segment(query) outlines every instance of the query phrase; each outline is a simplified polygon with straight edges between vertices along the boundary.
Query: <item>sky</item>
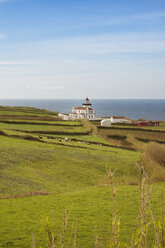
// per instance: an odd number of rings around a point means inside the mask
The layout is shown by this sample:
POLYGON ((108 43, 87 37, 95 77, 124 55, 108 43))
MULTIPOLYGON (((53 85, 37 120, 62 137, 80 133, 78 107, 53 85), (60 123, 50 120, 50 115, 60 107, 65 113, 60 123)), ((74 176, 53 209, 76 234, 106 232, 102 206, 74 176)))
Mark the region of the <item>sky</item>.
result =
POLYGON ((69 0, 0 0, 0 98, 61 99, 83 98, 87 96, 94 99, 165 99, 165 0, 69 0))

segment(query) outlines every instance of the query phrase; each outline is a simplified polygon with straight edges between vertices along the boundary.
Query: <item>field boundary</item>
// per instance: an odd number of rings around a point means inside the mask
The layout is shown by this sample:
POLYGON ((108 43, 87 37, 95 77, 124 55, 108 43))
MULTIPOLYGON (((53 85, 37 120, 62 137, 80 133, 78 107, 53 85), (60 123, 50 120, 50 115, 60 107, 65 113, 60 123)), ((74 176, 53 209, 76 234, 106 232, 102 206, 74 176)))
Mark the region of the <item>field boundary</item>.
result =
MULTIPOLYGON (((49 144, 65 146, 69 147, 78 148, 88 149, 93 150, 98 150, 94 148, 80 146, 68 145, 61 143, 56 143, 44 141, 41 139, 37 137, 34 137, 30 135, 21 136, 17 135, 9 135, 4 132, 0 130, 0 135, 3 136, 11 138, 15 138, 22 139, 26 140, 39 142, 49 144)), ((70 139, 71 141, 84 142, 87 144, 101 145, 102 146, 114 148, 126 150, 133 151, 137 151, 137 149, 129 147, 118 146, 110 145, 104 143, 89 141, 82 140, 76 139, 70 139)), ((58 139, 65 139, 62 137, 55 137, 58 139)), ((105 151, 108 152, 113 152, 111 151, 105 151)))
POLYGON ((3 200, 8 199, 23 198, 37 196, 41 196, 41 195, 43 196, 48 195, 52 195, 51 193, 44 191, 32 191, 34 192, 29 192, 25 193, 27 192, 21 194, 15 195, 10 195, 0 196, 0 199, 5 199, 3 200))
POLYGON ((126 128, 112 127, 105 127, 99 126, 96 128, 101 129, 112 130, 110 129, 122 130, 135 131, 139 131, 154 132, 165 133, 165 131, 159 130, 146 129, 138 128, 126 128))
POLYGON ((29 131, 25 130, 13 129, 8 129, 10 130, 20 132, 26 133, 39 134, 50 134, 54 135, 52 134, 57 135, 55 134, 59 135, 57 134, 62 135, 88 135, 92 133, 90 132, 73 132, 57 131, 29 131))
MULTIPOLYGON (((137 151, 137 149, 130 147, 117 146, 113 145, 106 144, 101 142, 89 141, 77 139, 68 138, 72 141, 83 142, 87 144, 101 145, 102 146, 114 148, 125 149, 126 150, 137 151)), ((55 139, 65 139, 62 137, 55 137, 55 139)), ((52 138, 54 138, 53 136, 52 138)))
POLYGON ((19 124, 34 125, 43 125, 58 126, 64 126, 71 127, 69 126, 74 127, 72 126, 76 127, 80 127, 81 125, 81 127, 84 125, 80 124, 76 125, 74 123, 73 125, 69 124, 57 124, 59 123, 55 124, 57 123, 51 124, 53 123, 46 123, 40 122, 36 123, 38 122, 33 122, 19 121, 14 121, 0 120, 0 123, 15 124, 19 124))
POLYGON ((162 144, 165 144, 165 141, 154 140, 141 138, 136 137, 134 138, 140 141, 148 143, 149 142, 154 142, 162 144))

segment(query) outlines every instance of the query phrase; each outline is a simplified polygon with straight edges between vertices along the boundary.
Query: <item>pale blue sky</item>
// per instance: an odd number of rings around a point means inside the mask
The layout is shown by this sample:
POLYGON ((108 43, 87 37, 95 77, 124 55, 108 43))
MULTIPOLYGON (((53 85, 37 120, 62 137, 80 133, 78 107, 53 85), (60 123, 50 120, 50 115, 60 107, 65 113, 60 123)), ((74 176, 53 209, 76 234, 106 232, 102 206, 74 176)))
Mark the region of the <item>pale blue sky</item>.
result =
POLYGON ((165 0, 101 0, 30 0, 0 0, 0 98, 83 98, 87 96, 91 98, 159 98, 165 98, 165 0))

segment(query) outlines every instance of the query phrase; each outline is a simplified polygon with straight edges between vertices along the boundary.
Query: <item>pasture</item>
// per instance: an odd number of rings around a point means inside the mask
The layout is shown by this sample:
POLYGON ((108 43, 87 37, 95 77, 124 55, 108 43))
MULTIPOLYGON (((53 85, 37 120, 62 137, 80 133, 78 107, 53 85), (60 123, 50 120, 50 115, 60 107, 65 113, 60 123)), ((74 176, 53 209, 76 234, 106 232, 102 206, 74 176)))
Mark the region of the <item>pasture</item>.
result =
MULTIPOLYGON (((59 237, 63 222, 62 217, 64 212, 68 213, 68 227, 66 233, 66 242, 73 233, 73 223, 78 219, 77 247, 89 248, 95 247, 95 234, 96 230, 102 242, 108 239, 110 235, 110 229, 113 213, 112 187, 109 181, 108 171, 114 171, 115 188, 117 188, 116 203, 117 214, 120 218, 121 226, 120 241, 124 243, 130 243, 132 233, 136 232, 139 221, 139 174, 136 165, 143 155, 144 143, 135 139, 129 140, 130 144, 126 143, 121 144, 115 143, 113 138, 108 138, 109 135, 114 136, 126 136, 127 141, 130 134, 136 137, 165 141, 165 136, 155 132, 136 131, 105 129, 98 129, 98 133, 91 132, 91 124, 87 125, 78 121, 63 121, 58 118, 57 114, 44 110, 29 108, 21 108, 1 107, 0 128, 0 205, 1 212, 0 233, 0 247, 26 248, 31 247, 32 232, 35 237, 36 247, 47 247, 45 240, 45 234, 43 230, 43 221, 49 216, 53 231, 59 237), (141 145, 140 150, 137 146, 136 142, 141 145), (17 118, 12 118, 15 113, 17 118), (7 112, 7 118, 3 117, 7 112), (24 116, 30 116, 29 120, 24 116), (18 118, 19 114, 22 118, 18 118)), ((164 180, 157 180, 156 184, 150 181, 152 188, 152 195, 151 199, 154 215, 159 219, 161 206, 160 195, 160 191, 165 188, 164 180)), ((151 244, 153 240, 153 228, 150 222, 148 243, 151 244)), ((148 211, 147 213, 147 221, 150 221, 148 211)))

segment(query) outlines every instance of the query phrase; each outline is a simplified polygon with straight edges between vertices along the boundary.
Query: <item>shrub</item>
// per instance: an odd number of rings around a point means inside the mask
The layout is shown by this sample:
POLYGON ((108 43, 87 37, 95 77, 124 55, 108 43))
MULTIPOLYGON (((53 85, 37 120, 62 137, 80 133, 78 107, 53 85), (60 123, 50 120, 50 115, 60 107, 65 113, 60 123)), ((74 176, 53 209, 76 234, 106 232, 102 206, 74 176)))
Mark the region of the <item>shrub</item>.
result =
POLYGON ((145 150, 147 156, 153 161, 164 167, 165 167, 165 146, 155 143, 151 142, 153 143, 151 143, 147 146, 146 151, 145 150))
POLYGON ((149 180, 150 182, 163 181, 165 180, 165 146, 155 143, 149 143, 146 147, 142 156, 141 157, 141 162, 146 170, 149 177, 149 180))

